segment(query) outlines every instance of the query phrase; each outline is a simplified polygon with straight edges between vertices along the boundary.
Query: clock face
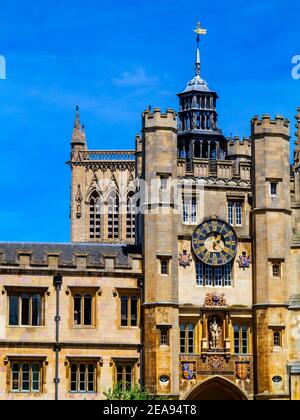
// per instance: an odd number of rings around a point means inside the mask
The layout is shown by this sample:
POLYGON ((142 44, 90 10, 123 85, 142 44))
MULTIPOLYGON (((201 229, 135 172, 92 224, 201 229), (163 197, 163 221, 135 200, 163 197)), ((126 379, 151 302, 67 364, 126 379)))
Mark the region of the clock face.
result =
POLYGON ((231 226, 226 222, 216 219, 211 219, 201 224, 194 232, 192 239, 193 250, 198 259, 204 263, 211 266, 221 266, 225 265, 233 260, 237 253, 238 240, 236 234, 231 226))

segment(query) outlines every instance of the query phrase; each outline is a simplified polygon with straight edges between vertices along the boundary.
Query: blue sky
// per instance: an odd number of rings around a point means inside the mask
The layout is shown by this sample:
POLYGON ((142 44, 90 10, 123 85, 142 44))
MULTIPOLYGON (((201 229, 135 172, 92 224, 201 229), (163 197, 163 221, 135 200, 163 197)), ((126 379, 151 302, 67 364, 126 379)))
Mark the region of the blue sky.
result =
POLYGON ((0 241, 70 241, 69 217, 70 169, 65 165, 70 153, 69 147, 76 103, 80 106, 81 119, 86 125, 89 149, 133 148, 135 135, 140 131, 141 113, 148 105, 177 108, 176 93, 182 90, 194 73, 195 38, 193 32, 198 19, 209 32, 202 44, 202 75, 219 95, 220 125, 226 135, 249 136, 250 120, 255 114, 278 113, 292 119, 300 102, 300 81, 291 78, 292 56, 300 54, 299 16, 300 4, 297 0, 232 1, 166 0, 132 0, 107 2, 102 0, 55 0, 31 1, 11 0, 1 5, 0 26, 0 55, 5 56, 7 64, 7 80, 0 80, 1 167, 0 188, 2 197, 0 211, 0 241))

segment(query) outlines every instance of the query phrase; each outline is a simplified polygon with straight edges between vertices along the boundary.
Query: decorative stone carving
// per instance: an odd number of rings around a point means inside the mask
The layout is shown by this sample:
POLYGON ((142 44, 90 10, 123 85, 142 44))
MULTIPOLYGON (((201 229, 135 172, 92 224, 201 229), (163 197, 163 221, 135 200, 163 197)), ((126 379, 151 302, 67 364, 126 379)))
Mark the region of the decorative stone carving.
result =
POLYGON ((217 306, 222 307, 227 306, 226 297, 225 299, 225 294, 211 293, 207 293, 204 305, 209 307, 213 306, 217 306))
POLYGON ((182 378, 185 380, 192 381, 190 380, 196 379, 196 363, 194 362, 183 362, 182 365, 182 378))
POLYGON ((238 362, 237 364, 236 362, 235 371, 236 379, 244 381, 250 379, 250 364, 247 362, 238 362))
POLYGON ((81 187, 79 184, 78 187, 77 192, 75 200, 77 205, 77 211, 76 215, 78 219, 80 219, 82 215, 82 202, 83 200, 81 191, 81 187))
POLYGON ((212 372, 223 372, 224 370, 224 358, 220 357, 222 356, 215 356, 209 357, 208 362, 208 366, 212 372))
POLYGON ((234 179, 218 178, 211 176, 207 177, 197 177, 197 181, 196 182, 192 179, 187 178, 187 177, 182 178, 184 177, 179 178, 179 181, 184 185, 194 184, 197 185, 210 185, 225 186, 227 185, 235 187, 246 188, 251 188, 251 181, 239 179, 234 179))
POLYGON ((239 268, 244 270, 244 272, 247 268, 251 268, 250 267, 251 262, 252 262, 250 257, 244 252, 237 260, 237 262, 239 266, 239 268))
POLYGON ((210 332, 210 349, 212 350, 216 350, 218 349, 219 341, 219 337, 221 330, 221 328, 218 323, 216 317, 214 317, 210 324, 209 328, 210 332))
POLYGON ((158 308, 157 311, 157 323, 161 325, 168 324, 169 322, 169 318, 167 310, 164 308, 158 308))
POLYGON ((191 263, 192 263, 192 259, 190 254, 188 254, 186 250, 183 250, 183 252, 179 254, 179 265, 184 268, 190 267, 191 263))

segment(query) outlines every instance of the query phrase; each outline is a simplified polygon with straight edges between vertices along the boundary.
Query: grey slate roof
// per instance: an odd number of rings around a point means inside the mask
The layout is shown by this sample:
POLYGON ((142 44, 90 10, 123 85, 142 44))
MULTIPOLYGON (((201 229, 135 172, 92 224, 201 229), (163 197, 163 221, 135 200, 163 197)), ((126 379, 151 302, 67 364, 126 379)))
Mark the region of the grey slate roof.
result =
POLYGON ((141 250, 138 246, 132 245, 89 244, 65 243, 4 243, 0 242, 0 262, 11 265, 18 263, 20 252, 29 253, 31 254, 31 264, 43 265, 47 262, 47 258, 49 253, 59 254, 59 261, 60 265, 73 266, 76 255, 87 255, 88 259, 88 266, 101 267, 104 256, 111 256, 116 258, 116 266, 127 266, 129 263, 128 255, 140 254, 141 250))

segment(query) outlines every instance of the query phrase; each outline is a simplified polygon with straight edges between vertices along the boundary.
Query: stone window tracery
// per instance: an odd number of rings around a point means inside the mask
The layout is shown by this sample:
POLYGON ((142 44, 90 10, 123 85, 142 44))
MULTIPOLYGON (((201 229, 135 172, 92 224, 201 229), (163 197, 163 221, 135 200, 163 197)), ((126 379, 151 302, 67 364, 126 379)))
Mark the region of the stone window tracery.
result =
POLYGON ((95 191, 91 194, 90 201, 90 209, 89 207, 90 220, 89 224, 90 228, 90 239, 100 239, 101 237, 101 202, 100 195, 95 191))

